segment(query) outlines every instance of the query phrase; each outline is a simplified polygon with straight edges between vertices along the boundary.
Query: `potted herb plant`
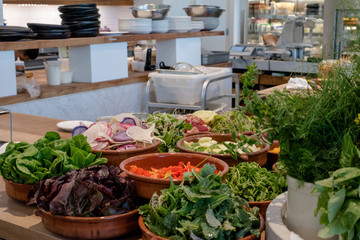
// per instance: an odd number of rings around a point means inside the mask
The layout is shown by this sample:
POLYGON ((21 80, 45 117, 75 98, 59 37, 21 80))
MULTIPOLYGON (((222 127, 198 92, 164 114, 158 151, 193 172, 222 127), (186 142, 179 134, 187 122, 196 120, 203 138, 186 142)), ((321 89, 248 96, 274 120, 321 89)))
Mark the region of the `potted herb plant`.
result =
MULTIPOLYGON (((243 98, 244 105, 241 110, 254 115, 259 131, 267 131, 270 142, 275 139, 279 141, 281 150, 279 156, 279 160, 284 167, 288 176, 288 187, 287 221, 289 228, 301 235, 306 239, 316 239, 319 227, 318 220, 313 216, 318 196, 311 193, 315 182, 330 177, 330 174, 343 166, 342 162, 348 159, 346 148, 343 141, 350 137, 350 141, 356 141, 360 131, 354 119, 360 112, 360 61, 359 57, 353 57, 351 64, 338 64, 329 75, 327 79, 322 81, 316 86, 312 84, 312 90, 304 90, 300 92, 276 91, 264 100, 259 97, 256 92, 245 91, 243 98), (309 204, 304 200, 309 199, 309 204), (294 205, 293 200, 298 200, 294 205)), ((253 86, 249 77, 241 78, 244 88, 253 86)), ((254 73, 255 65, 248 69, 254 73)))

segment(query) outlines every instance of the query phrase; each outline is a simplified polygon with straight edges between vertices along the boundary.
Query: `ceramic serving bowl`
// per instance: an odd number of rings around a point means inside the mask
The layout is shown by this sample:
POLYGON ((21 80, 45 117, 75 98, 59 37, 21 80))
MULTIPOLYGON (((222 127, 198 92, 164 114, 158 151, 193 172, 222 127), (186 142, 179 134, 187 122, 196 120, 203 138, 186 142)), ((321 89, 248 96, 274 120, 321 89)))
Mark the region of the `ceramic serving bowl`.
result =
POLYGON ((267 153, 269 148, 269 144, 265 143, 262 145, 260 150, 253 152, 249 154, 244 154, 246 153, 240 155, 236 161, 230 154, 213 154, 205 153, 189 150, 184 147, 184 141, 191 142, 198 142, 199 139, 203 137, 210 137, 214 140, 220 143, 227 141, 234 141, 231 134, 226 134, 210 133, 208 134, 201 134, 185 137, 177 142, 177 146, 181 152, 196 153, 203 154, 208 156, 212 156, 220 159, 226 162, 230 166, 235 166, 239 164, 239 162, 256 162, 261 166, 265 166, 267 162, 267 153))
POLYGON ((111 165, 115 166, 119 166, 120 163, 126 159, 132 157, 139 155, 150 153, 157 153, 160 142, 159 140, 155 140, 152 144, 145 147, 127 150, 123 151, 109 150, 93 150, 93 153, 96 154, 99 152, 103 152, 101 156, 107 158, 108 160, 106 164, 106 165, 111 166, 111 165))
POLYGON ((48 230, 54 233, 73 239, 105 239, 118 237, 134 231, 139 228, 137 222, 138 220, 138 208, 127 213, 109 216, 97 217, 79 217, 56 215, 52 214, 39 206, 36 211, 36 215, 41 216, 44 227, 48 230))
MULTIPOLYGON (((229 166, 223 161, 217 158, 203 155, 199 154, 187 153, 154 153, 150 154, 140 155, 124 160, 120 165, 120 169, 126 173, 128 177, 134 180, 136 188, 137 195, 143 198, 150 199, 155 192, 159 194, 162 189, 169 188, 170 184, 170 179, 160 179, 143 176, 130 172, 128 168, 132 165, 135 165, 144 169, 149 170, 153 168, 159 169, 163 167, 167 167, 175 165, 178 165, 180 161, 184 163, 190 162, 194 166, 202 167, 206 163, 214 164, 217 170, 222 172, 218 173, 223 176, 228 172, 229 166)), ((173 179, 174 184, 179 184, 183 181, 179 179, 173 179)))
MULTIPOLYGON (((156 235, 148 229, 144 223, 143 218, 144 217, 140 216, 138 222, 140 228, 142 232, 142 240, 166 240, 168 239, 157 235, 156 235)), ((261 238, 259 236, 259 238, 252 234, 250 235, 245 237, 237 240, 257 240, 261 238)), ((259 229, 261 233, 264 230, 265 226, 264 220, 260 213, 259 218, 260 216, 260 225, 259 229)))
POLYGON ((33 185, 31 184, 24 184, 16 183, 12 181, 7 180, 3 178, 5 182, 5 190, 8 196, 12 198, 20 201, 25 202, 27 201, 27 197, 30 190, 32 189, 33 185))

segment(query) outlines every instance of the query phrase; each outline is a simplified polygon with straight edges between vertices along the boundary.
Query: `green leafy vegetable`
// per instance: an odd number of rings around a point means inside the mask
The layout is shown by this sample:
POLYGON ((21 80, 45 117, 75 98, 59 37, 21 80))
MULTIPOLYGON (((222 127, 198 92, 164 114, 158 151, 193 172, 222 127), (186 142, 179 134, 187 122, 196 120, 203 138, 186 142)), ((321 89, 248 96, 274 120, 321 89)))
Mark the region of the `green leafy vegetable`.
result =
POLYGON ((315 211, 315 216, 320 213, 320 223, 325 225, 325 227, 319 231, 318 235, 322 238, 328 238, 337 235, 341 235, 342 239, 355 240, 360 240, 360 168, 342 168, 337 170, 327 179, 315 182, 316 191, 320 192, 320 194, 317 207, 315 211))
POLYGON ((68 139, 61 139, 59 134, 55 132, 47 132, 45 136, 37 141, 33 144, 23 142, 17 143, 11 142, 8 144, 4 153, 0 155, 0 174, 6 179, 19 183, 32 184, 54 176, 59 176, 73 169, 77 169, 95 165, 102 164, 107 162, 107 158, 101 158, 101 153, 93 154, 90 145, 88 144, 84 135, 78 135, 68 139))
POLYGON ((220 115, 215 115, 213 121, 211 121, 208 125, 211 127, 211 131, 217 133, 222 133, 227 134, 235 132, 235 133, 242 132, 254 131, 256 130, 255 125, 255 120, 251 117, 246 115, 242 112, 240 111, 234 110, 232 111, 228 111, 220 115))
POLYGON ((180 185, 174 185, 172 181, 170 188, 162 190, 160 196, 155 193, 152 198, 149 204, 144 205, 139 208, 139 213, 143 215, 145 224, 151 231, 157 235, 171 239, 236 239, 252 234, 260 236, 258 215, 259 209, 255 207, 251 210, 247 210, 249 206, 245 200, 233 194, 230 188, 226 184, 222 182, 222 177, 213 173, 216 169, 215 165, 205 164, 199 173, 192 171, 186 178, 190 184, 186 186, 183 181, 180 185))
POLYGON ((229 171, 226 175, 226 182, 234 193, 238 196, 243 198, 248 201, 263 201, 272 200, 282 193, 287 190, 287 185, 286 180, 284 176, 277 172, 270 172, 265 168, 261 168, 257 163, 253 162, 249 163, 247 162, 243 162, 234 167, 230 167, 229 171))
POLYGON ((174 115, 165 113, 156 113, 149 116, 146 120, 147 124, 151 125, 155 124, 154 136, 161 138, 165 143, 160 143, 159 148, 159 152, 177 152, 179 151, 176 146, 177 141, 178 141, 184 137, 184 130, 192 129, 192 125, 185 122, 185 120, 181 120, 177 119, 174 115))

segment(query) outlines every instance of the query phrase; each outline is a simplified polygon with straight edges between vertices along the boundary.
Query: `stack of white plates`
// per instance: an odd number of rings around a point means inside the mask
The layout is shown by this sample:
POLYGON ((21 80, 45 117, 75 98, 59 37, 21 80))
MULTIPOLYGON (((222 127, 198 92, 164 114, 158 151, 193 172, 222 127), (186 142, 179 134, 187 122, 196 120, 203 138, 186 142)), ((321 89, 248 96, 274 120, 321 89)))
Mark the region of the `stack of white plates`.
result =
POLYGON ((169 21, 168 19, 164 19, 162 20, 153 20, 152 23, 152 32, 155 33, 165 33, 169 31, 169 21))
POLYGON ((191 22, 191 17, 189 16, 172 16, 170 17, 169 18, 169 27, 170 31, 168 32, 187 32, 191 30, 192 29, 191 22))
POLYGON ((133 18, 129 19, 119 19, 119 31, 126 31, 130 33, 134 33, 145 34, 151 33, 152 29, 152 21, 151 19, 141 18, 133 18))
POLYGON ((204 29, 204 22, 202 21, 191 21, 192 30, 190 31, 195 32, 197 32, 203 29, 204 29))
POLYGON ((192 17, 192 21, 203 21, 204 23, 204 29, 207 30, 212 30, 217 28, 219 24, 219 18, 215 17, 192 17))

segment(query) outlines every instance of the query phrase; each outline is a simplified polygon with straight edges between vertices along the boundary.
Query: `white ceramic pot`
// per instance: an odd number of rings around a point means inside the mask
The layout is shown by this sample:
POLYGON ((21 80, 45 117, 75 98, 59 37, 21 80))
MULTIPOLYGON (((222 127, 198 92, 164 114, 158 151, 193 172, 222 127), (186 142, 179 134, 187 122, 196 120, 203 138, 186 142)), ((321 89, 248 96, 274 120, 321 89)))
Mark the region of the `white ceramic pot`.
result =
MULTIPOLYGON (((319 215, 316 217, 314 217, 314 210, 316 210, 319 193, 311 193, 315 187, 313 183, 309 183, 307 182, 301 183, 293 177, 287 176, 288 190, 288 196, 286 217, 286 224, 288 228, 296 233, 306 240, 324 240, 317 236, 318 231, 323 227, 319 223, 319 215)), ((334 236, 336 237, 330 238, 332 240, 338 239, 338 236, 334 236)))

